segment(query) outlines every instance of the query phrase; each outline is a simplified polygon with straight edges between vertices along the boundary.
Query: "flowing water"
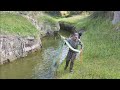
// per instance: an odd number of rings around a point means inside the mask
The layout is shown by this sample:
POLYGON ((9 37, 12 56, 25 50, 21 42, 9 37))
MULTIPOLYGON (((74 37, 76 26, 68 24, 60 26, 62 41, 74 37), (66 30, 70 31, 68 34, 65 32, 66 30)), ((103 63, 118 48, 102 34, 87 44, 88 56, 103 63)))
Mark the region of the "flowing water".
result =
MULTIPOLYGON (((43 47, 42 50, 36 52, 28 55, 27 57, 21 58, 17 60, 10 63, 7 63, 3 65, 0 65, 0 79, 52 79, 54 78, 54 74, 53 74, 51 66, 53 61, 56 56, 56 52, 57 54, 58 52, 59 47, 58 47, 60 44, 60 40, 59 38, 55 39, 54 37, 46 37, 42 39, 42 43, 43 47)), ((60 31, 60 34, 67 37, 71 34, 69 33, 64 31, 60 31)))

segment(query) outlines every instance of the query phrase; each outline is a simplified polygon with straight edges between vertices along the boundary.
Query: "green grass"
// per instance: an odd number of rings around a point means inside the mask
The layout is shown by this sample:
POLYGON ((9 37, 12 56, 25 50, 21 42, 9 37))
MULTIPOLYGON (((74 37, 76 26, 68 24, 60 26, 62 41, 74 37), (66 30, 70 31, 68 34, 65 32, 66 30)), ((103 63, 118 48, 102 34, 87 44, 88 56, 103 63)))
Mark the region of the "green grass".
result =
MULTIPOLYGON (((8 13, 0 13, 0 30, 1 30, 0 34, 10 34, 14 35, 27 36, 33 36, 38 37, 39 35, 39 33, 43 35, 43 36, 47 33, 45 32, 44 32, 41 30, 38 31, 32 23, 26 18, 18 14, 8 13)), ((50 29, 51 27, 51 30, 55 30, 57 29, 56 27, 56 23, 57 23, 56 19, 48 15, 44 14, 42 16, 42 14, 37 17, 37 18, 40 24, 41 24, 47 28, 50 29)))
POLYGON ((85 14, 81 15, 74 15, 73 17, 65 18, 61 18, 56 20, 59 21, 60 21, 70 25, 72 25, 76 27, 76 30, 80 30, 82 28, 86 29, 86 28, 89 23, 88 24, 89 19, 88 18, 89 14, 83 15, 85 14))
POLYGON ((1 32, 0 33, 5 34, 15 34, 16 35, 17 34, 23 36, 37 36, 38 34, 38 30, 33 26, 31 22, 30 22, 25 18, 19 15, 14 14, 10 13, 6 13, 2 14, 1 12, 0 17, 0 26, 1 32))
MULTIPOLYGON (((120 31, 116 31, 115 29, 116 25, 115 26, 111 24, 111 21, 104 18, 91 19, 89 18, 85 18, 80 20, 76 24, 77 27, 81 27, 84 26, 87 30, 83 35, 81 39, 84 44, 84 49, 82 55, 82 59, 80 59, 84 62, 82 64, 78 58, 75 62, 74 67, 74 73, 69 73, 69 67, 66 72, 64 70, 65 62, 61 65, 60 66, 58 70, 57 78, 62 79, 120 79, 120 31)), ((119 25, 116 26, 120 26, 120 23, 119 25)))
POLYGON ((76 23, 80 21, 78 20, 80 20, 88 16, 89 15, 74 15, 76 16, 65 18, 61 18, 56 20, 58 21, 62 21, 67 22, 74 24, 76 24, 76 23))
MULTIPOLYGON (((59 29, 56 27, 57 23, 56 19, 46 14, 42 14, 44 15, 41 15, 37 17, 38 23, 42 24, 40 23, 42 23, 46 31, 47 29, 50 30, 54 31, 59 29)), ((39 32, 43 34, 43 35, 47 33, 43 31, 39 32)))
POLYGON ((56 20, 56 19, 48 15, 44 14, 42 16, 41 14, 38 18, 39 22, 43 22, 47 24, 54 25, 55 25, 57 21, 56 20))

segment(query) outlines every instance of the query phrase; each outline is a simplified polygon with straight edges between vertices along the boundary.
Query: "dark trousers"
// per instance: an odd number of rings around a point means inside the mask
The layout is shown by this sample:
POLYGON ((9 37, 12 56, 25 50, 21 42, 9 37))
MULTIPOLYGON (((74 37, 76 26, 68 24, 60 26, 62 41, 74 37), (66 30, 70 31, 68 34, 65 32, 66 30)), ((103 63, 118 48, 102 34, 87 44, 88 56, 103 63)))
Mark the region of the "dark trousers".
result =
POLYGON ((66 66, 65 66, 65 71, 67 68, 69 64, 69 62, 70 62, 70 70, 72 70, 73 69, 74 61, 75 60, 77 54, 75 52, 69 51, 66 58, 66 66), (71 62, 70 61, 71 61, 71 62))

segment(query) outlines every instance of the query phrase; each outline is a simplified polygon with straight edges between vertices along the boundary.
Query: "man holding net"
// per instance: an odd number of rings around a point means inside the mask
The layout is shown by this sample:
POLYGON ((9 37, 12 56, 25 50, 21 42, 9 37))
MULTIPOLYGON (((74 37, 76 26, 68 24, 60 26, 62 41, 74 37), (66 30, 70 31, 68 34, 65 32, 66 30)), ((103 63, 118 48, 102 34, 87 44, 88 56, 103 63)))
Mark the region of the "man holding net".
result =
MULTIPOLYGON (((66 70, 69 64, 70 61, 70 72, 73 72, 73 68, 75 57, 76 59, 77 52, 73 51, 74 50, 69 49, 66 59, 66 64, 64 70, 66 70)), ((67 38, 67 42, 75 49, 78 49, 78 45, 81 45, 80 53, 82 51, 83 45, 79 39, 79 34, 78 33, 74 33, 68 40, 67 38)))

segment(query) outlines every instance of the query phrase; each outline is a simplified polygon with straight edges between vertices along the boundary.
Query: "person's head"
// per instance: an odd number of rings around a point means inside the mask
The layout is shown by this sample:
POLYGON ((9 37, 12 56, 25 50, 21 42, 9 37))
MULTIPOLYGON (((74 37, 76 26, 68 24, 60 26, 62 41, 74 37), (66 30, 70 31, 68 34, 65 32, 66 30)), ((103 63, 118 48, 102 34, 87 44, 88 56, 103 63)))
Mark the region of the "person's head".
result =
POLYGON ((73 33, 72 37, 74 41, 75 39, 75 41, 78 40, 79 34, 77 33, 73 33))

